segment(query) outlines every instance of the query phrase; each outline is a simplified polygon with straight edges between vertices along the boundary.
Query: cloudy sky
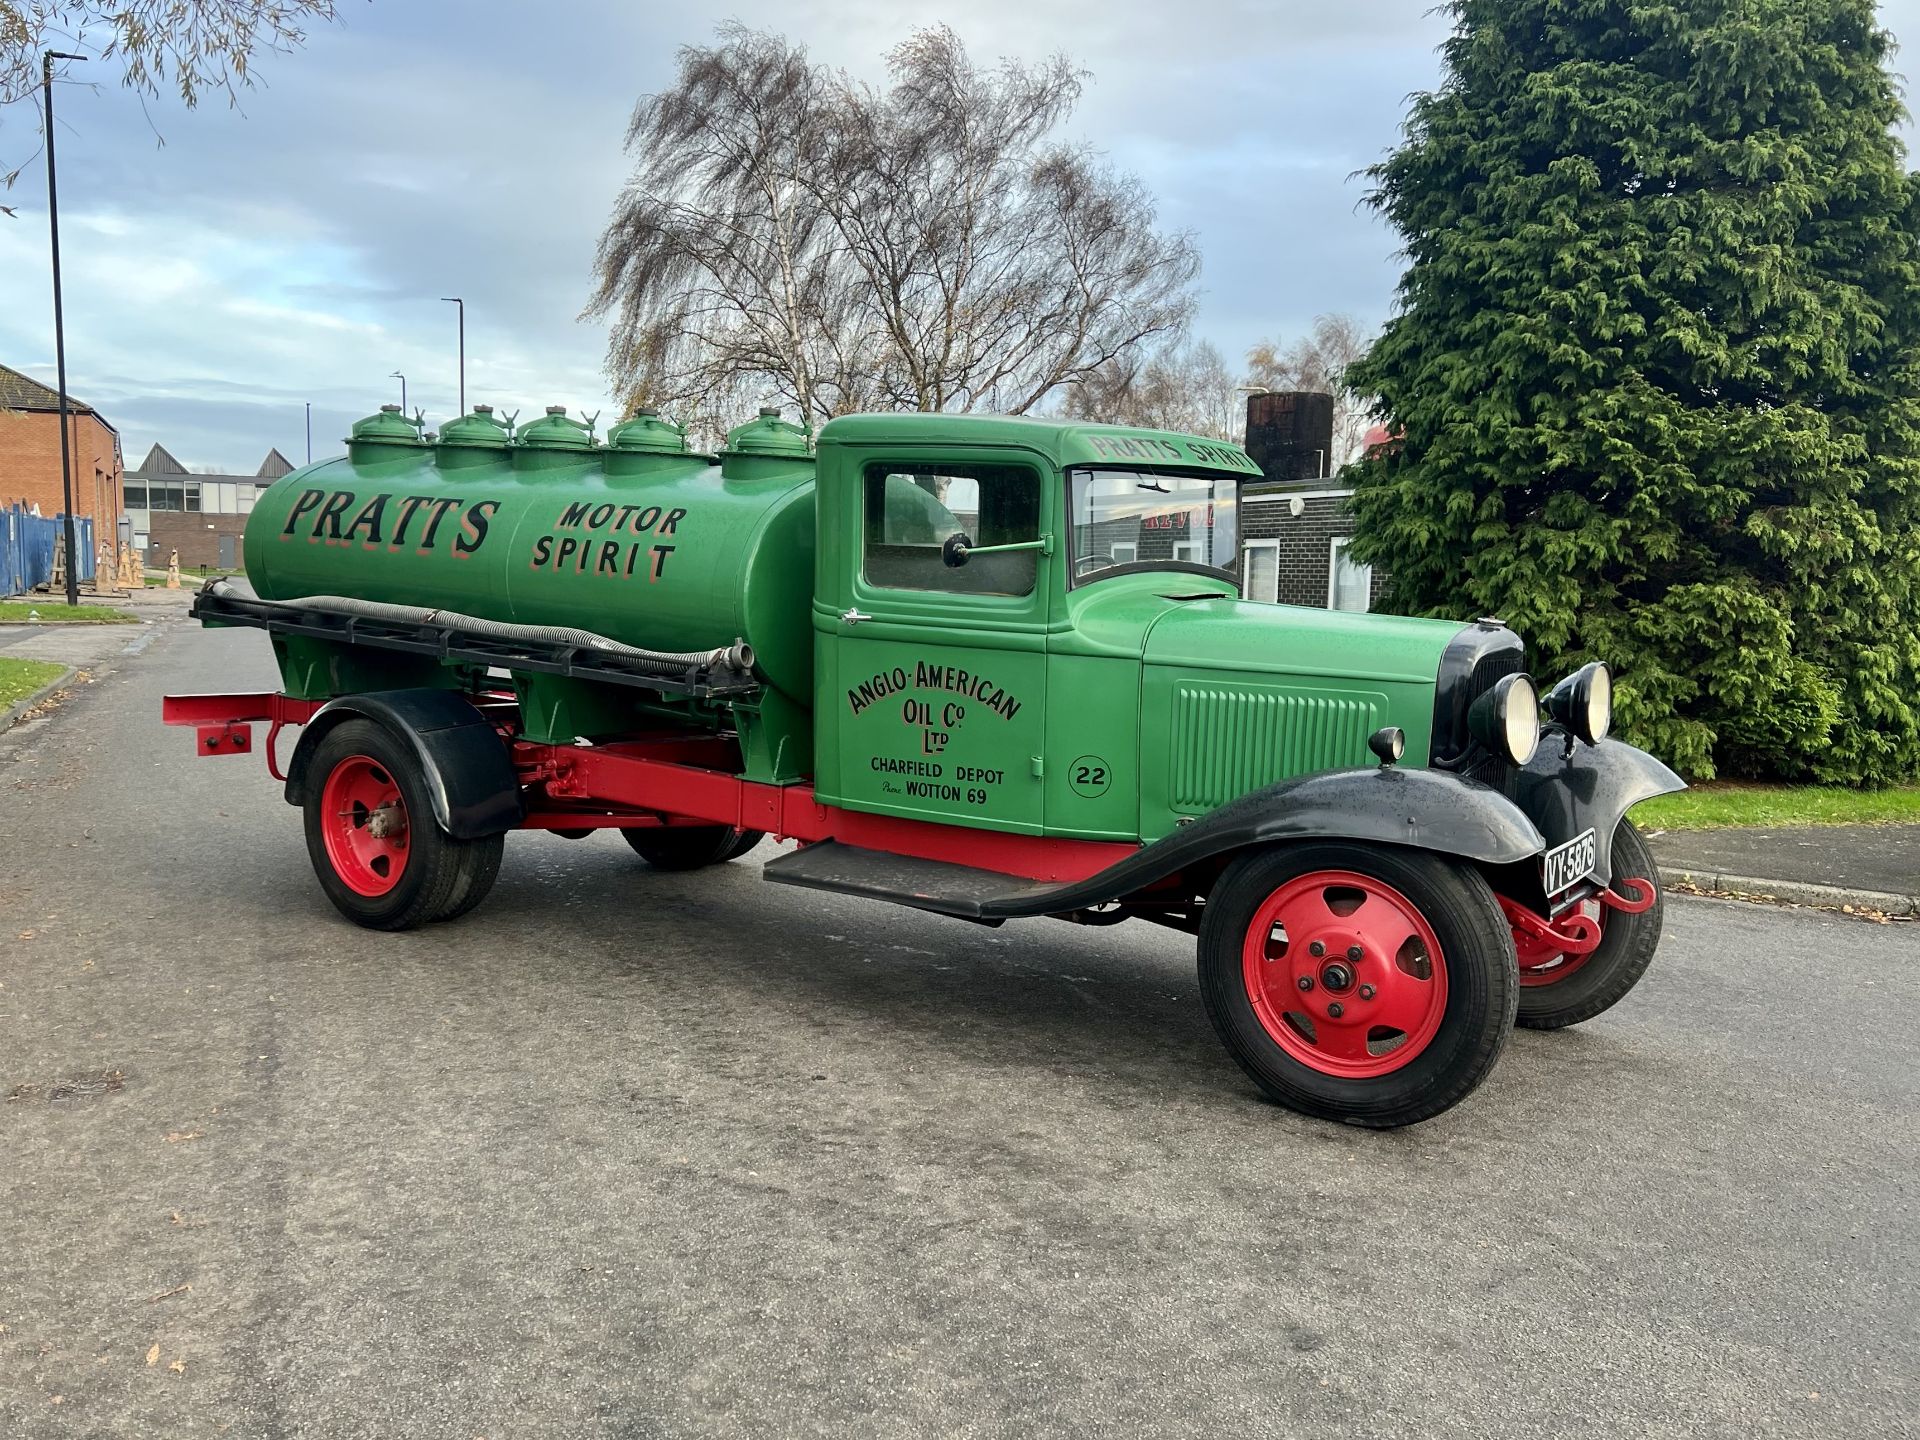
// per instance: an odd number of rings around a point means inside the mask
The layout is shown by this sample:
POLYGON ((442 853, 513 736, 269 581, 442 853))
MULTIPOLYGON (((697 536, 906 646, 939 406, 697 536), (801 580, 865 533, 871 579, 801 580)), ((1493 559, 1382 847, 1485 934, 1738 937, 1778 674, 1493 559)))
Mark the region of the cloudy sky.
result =
MULTIPOLYGON (((70 388, 119 426, 130 466, 157 440, 192 468, 251 472, 270 445, 304 460, 304 404, 313 403, 314 454, 334 454, 350 420, 399 395, 398 369, 435 424, 455 410, 454 294, 468 301, 468 399, 535 413, 548 402, 609 411, 600 325, 580 321, 594 245, 626 171, 620 140, 635 99, 670 80, 677 47, 705 42, 730 17, 806 40, 816 59, 879 79, 884 52, 918 25, 949 22, 979 59, 1071 53, 1094 77, 1073 129, 1159 195, 1163 224, 1196 232, 1205 258, 1198 330, 1233 358, 1260 337, 1295 337, 1317 313, 1344 309, 1373 325, 1387 314, 1397 273, 1393 238, 1360 204, 1365 185, 1352 175, 1393 145, 1409 93, 1436 84, 1443 25, 1423 0, 972 0, 966 7, 899 0, 687 0, 672 6, 620 0, 338 0, 342 23, 313 33, 301 53, 265 57, 238 111, 213 98, 192 113, 118 88, 65 84, 57 96, 70 388)), ((1 201, 18 211, 0 222, 0 363, 53 379, 44 170, 34 165, 1 201)), ((0 169, 32 153, 31 115, 0 114, 0 169)), ((1920 0, 1885 5, 1885 26, 1920 45, 1920 0)))

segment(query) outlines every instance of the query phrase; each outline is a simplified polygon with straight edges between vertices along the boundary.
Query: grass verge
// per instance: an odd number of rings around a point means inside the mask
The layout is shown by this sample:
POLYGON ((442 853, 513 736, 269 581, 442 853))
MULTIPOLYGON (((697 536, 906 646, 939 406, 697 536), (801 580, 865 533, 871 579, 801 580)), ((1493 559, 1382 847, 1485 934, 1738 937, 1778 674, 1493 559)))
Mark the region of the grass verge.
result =
POLYGON ((4 711, 42 686, 58 677, 66 667, 56 663, 34 660, 0 658, 0 711, 4 711))
POLYGON ((1719 781, 1703 783, 1683 793, 1654 798, 1635 807, 1632 816, 1642 829, 1696 829, 1738 827, 1920 823, 1920 786, 1864 791, 1837 787, 1719 781))
POLYGON ((29 601, 0 601, 0 623, 30 623, 139 624, 138 617, 119 609, 97 605, 68 606, 64 604, 29 601))

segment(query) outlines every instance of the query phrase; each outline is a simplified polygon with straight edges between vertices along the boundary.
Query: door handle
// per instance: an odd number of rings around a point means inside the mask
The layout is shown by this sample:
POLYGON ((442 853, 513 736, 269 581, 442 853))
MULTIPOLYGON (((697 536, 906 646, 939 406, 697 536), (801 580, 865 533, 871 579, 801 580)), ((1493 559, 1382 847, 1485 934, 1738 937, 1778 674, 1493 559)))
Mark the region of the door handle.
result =
POLYGON ((873 618, 871 615, 861 612, 855 606, 842 613, 840 618, 846 625, 851 626, 873 618))

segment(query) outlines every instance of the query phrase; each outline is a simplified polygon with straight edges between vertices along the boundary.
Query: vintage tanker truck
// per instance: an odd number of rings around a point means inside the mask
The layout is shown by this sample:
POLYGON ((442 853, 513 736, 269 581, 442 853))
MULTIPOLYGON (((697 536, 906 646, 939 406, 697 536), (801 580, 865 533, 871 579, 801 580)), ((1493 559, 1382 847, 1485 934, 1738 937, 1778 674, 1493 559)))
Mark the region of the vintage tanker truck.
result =
POLYGON ((194 601, 203 623, 266 630, 283 678, 276 694, 167 697, 165 720, 195 727, 199 754, 248 753, 263 722, 268 765, 304 818, 309 854, 327 897, 354 923, 389 931, 456 918, 486 897, 514 828, 580 837, 615 828, 648 865, 682 871, 738 858, 768 834, 799 845, 765 864, 765 879, 892 902, 983 925, 1043 915, 1096 926, 1137 918, 1196 934, 1203 1000, 1225 1045, 1267 1096, 1305 1113, 1368 1126, 1406 1125, 1448 1109, 1485 1078, 1514 1023, 1550 1029, 1583 1021, 1619 1001, 1647 967, 1661 933, 1659 876, 1627 809, 1682 782, 1655 758, 1608 738, 1611 678, 1595 663, 1537 693, 1518 637, 1496 619, 1450 622, 1247 603, 1238 596, 1240 486, 1259 471, 1238 447, 1174 433, 977 415, 854 415, 807 435, 771 411, 731 432, 719 455, 691 453, 679 430, 646 410, 605 436, 557 408, 516 428, 482 406, 431 435, 392 406, 354 425, 345 456, 290 473, 259 496, 243 547, 251 589, 214 581, 194 601), (275 742, 289 723, 305 727, 281 770, 275 742))

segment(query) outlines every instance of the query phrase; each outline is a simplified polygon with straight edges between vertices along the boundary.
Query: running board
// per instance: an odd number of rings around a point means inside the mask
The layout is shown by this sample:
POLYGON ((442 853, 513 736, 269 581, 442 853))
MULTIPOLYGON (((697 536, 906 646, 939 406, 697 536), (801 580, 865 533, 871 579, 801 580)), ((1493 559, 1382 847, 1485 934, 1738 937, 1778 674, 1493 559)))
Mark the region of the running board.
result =
MULTIPOLYGON (((1049 899, 1080 887, 1032 880, 942 861, 914 858, 851 846, 837 841, 821 841, 766 863, 763 877, 771 882, 876 899, 995 926, 1010 917, 1039 915, 1051 912, 1049 899)), ((1057 908, 1073 909, 1071 901, 1057 908)))

